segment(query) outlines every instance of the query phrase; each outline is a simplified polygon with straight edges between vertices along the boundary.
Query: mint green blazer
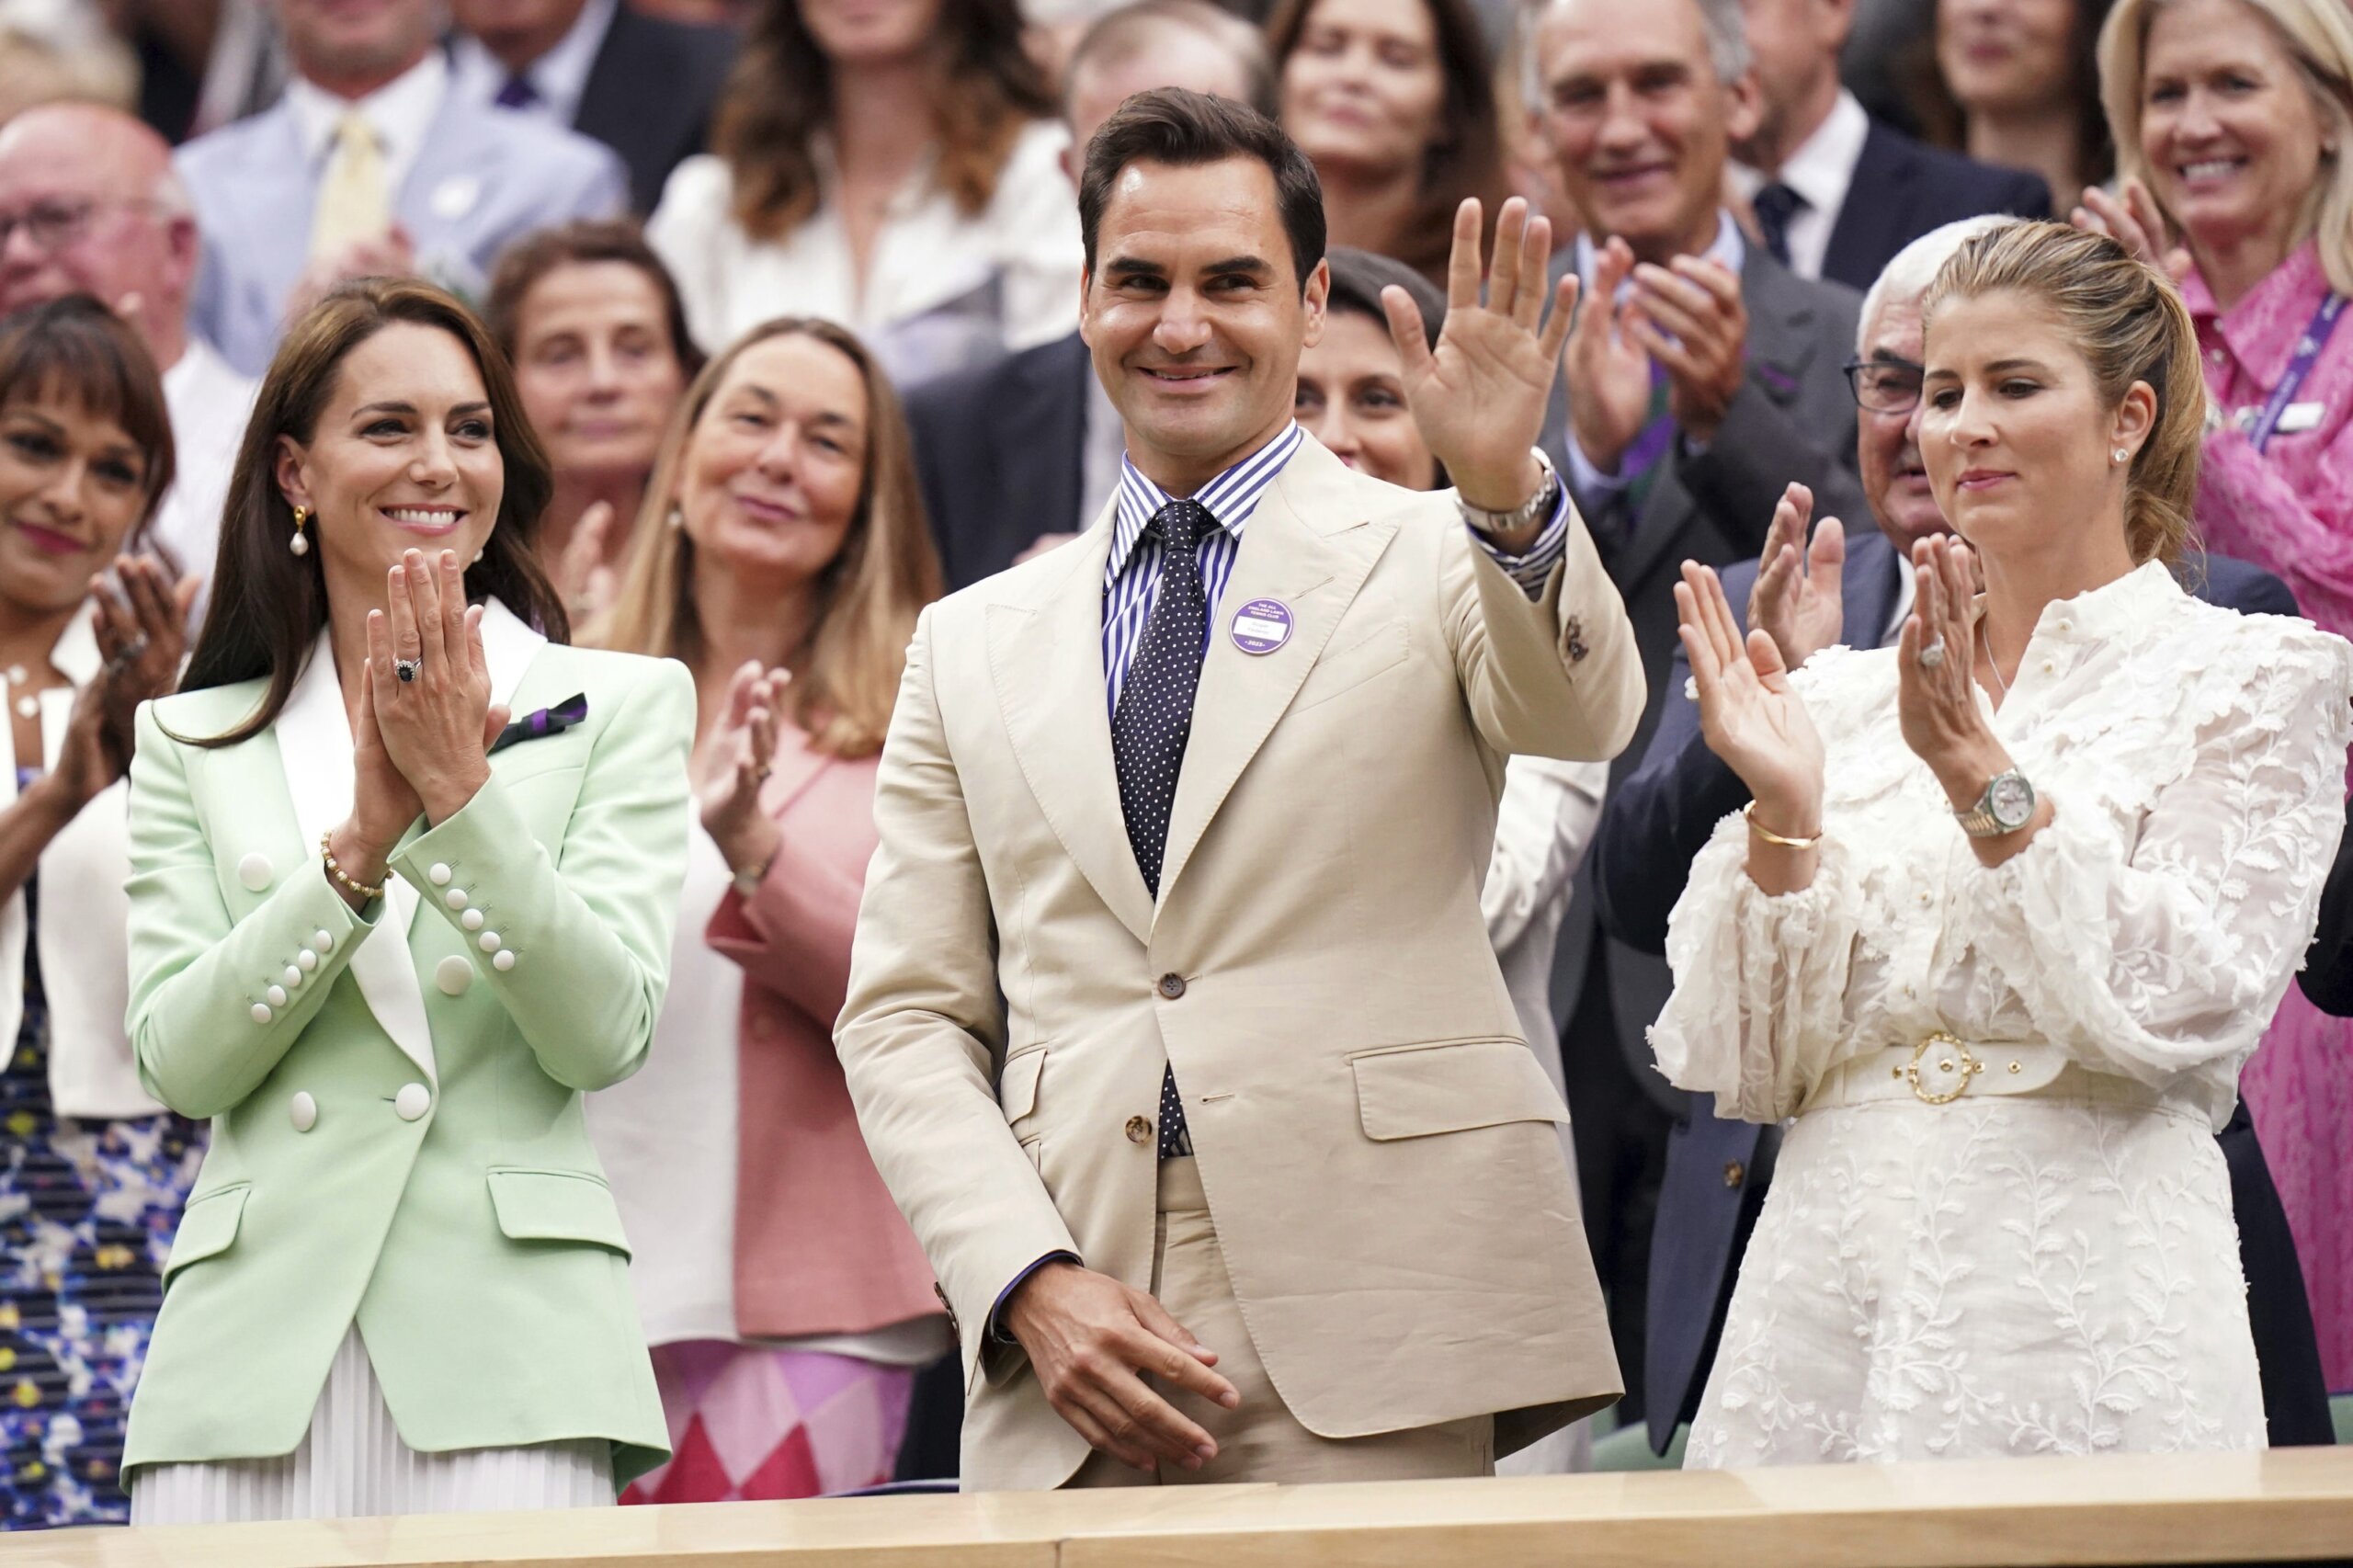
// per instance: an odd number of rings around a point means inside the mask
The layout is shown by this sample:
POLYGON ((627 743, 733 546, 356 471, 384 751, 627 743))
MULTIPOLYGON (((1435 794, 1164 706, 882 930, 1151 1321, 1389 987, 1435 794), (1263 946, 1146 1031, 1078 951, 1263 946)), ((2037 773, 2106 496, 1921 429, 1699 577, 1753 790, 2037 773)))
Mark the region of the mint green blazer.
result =
POLYGON ((628 1241, 582 1120, 582 1094, 624 1079, 642 1062, 661 1006, 689 821, 688 763, 697 709, 690 676, 676 663, 550 644, 494 601, 483 628, 494 699, 520 716, 585 695, 583 722, 495 752, 489 783, 438 828, 415 823, 394 852, 385 897, 357 916, 327 881, 318 838, 350 809, 350 733, 324 637, 278 722, 240 744, 207 750, 180 740, 225 733, 256 709, 263 681, 183 694, 142 708, 130 796, 130 1034, 144 1085, 181 1114, 212 1119, 211 1143, 165 1267, 164 1301, 131 1416, 124 1468, 288 1454, 303 1437, 335 1349, 355 1321, 403 1440, 424 1452, 604 1437, 621 1484, 667 1456, 666 1426, 628 1278, 628 1241))

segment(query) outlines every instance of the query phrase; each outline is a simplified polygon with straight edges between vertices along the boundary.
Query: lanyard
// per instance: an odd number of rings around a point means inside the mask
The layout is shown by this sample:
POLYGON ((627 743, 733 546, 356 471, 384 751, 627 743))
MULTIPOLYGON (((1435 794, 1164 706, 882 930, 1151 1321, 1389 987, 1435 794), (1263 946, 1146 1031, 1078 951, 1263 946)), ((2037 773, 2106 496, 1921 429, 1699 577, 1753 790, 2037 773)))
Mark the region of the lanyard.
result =
POLYGON ((2258 453, 2264 451, 2291 400, 2302 386, 2331 335, 2347 300, 2333 290, 2323 300, 2299 341, 2286 370, 2263 406, 2249 432, 2249 440, 2258 453))

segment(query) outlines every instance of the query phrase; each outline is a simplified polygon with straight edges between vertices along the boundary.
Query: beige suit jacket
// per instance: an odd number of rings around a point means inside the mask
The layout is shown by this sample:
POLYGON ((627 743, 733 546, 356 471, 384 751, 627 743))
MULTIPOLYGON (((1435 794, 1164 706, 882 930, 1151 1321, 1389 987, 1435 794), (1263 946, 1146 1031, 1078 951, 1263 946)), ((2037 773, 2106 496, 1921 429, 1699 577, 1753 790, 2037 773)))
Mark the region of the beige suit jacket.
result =
POLYGON ((1581 522, 1573 521, 1566 561, 1535 603, 1473 546, 1450 496, 1407 492, 1352 472, 1308 438, 1250 517, 1211 631, 1154 905, 1127 841, 1115 775, 1099 638, 1110 513, 1074 543, 931 606, 917 628, 879 774, 878 829, 836 1042, 870 1149, 940 1278, 963 1343, 968 1400, 961 1459, 967 1489, 1058 1486, 1086 1458, 1086 1443, 1054 1414, 1019 1353, 983 1348, 989 1313, 1010 1280, 1051 1251, 1147 1290, 1154 1260, 1156 1118, 1164 1064, 1173 1062, 1214 1221, 1255 1345, 1290 1413, 1318 1435, 1351 1437, 1495 1412, 1504 1452, 1616 1397, 1617 1366, 1558 1132, 1568 1113, 1524 1041, 1480 909, 1506 753, 1601 760, 1627 744, 1644 702, 1630 624, 1581 522), (1279 599, 1296 619, 1289 642, 1263 657, 1244 653, 1229 632, 1239 607, 1279 599))

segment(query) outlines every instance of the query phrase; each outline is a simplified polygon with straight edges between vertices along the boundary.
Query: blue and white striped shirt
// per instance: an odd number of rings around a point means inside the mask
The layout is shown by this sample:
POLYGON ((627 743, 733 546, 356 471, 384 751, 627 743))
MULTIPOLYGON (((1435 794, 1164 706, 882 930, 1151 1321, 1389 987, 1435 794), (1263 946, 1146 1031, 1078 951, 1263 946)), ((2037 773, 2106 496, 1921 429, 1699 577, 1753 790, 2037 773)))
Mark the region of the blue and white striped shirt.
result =
MULTIPOLYGON (((1149 622, 1161 574, 1164 551, 1159 537, 1144 538, 1147 525, 1173 498, 1124 458, 1103 590, 1102 651, 1108 709, 1115 716, 1124 681, 1149 622)), ((1205 601, 1204 646, 1213 631, 1222 597, 1237 557, 1242 533, 1263 496, 1305 439, 1305 431, 1294 421, 1263 447, 1211 480, 1191 496, 1219 525, 1199 540, 1198 559, 1205 601)), ((1535 600, 1553 568, 1564 558, 1570 506, 1564 484, 1554 514, 1530 550, 1518 556, 1504 553, 1474 528, 1470 536, 1535 600)))

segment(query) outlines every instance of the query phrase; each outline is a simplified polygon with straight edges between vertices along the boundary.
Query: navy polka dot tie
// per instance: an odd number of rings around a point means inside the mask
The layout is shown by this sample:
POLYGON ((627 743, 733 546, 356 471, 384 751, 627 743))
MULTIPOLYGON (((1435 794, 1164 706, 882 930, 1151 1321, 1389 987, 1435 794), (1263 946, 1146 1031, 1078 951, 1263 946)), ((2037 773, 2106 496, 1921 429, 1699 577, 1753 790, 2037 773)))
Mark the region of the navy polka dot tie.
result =
MULTIPOLYGON (((1147 527, 1162 540, 1162 562, 1154 605, 1140 646, 1125 677, 1112 723, 1115 767, 1125 823, 1135 858, 1148 888, 1156 900, 1173 803, 1189 730, 1205 646, 1207 608, 1199 565, 1199 539, 1217 524, 1205 508, 1188 499, 1165 505, 1147 527)), ((1193 1152, 1171 1070, 1164 1076, 1158 1144, 1161 1160, 1193 1152)))

